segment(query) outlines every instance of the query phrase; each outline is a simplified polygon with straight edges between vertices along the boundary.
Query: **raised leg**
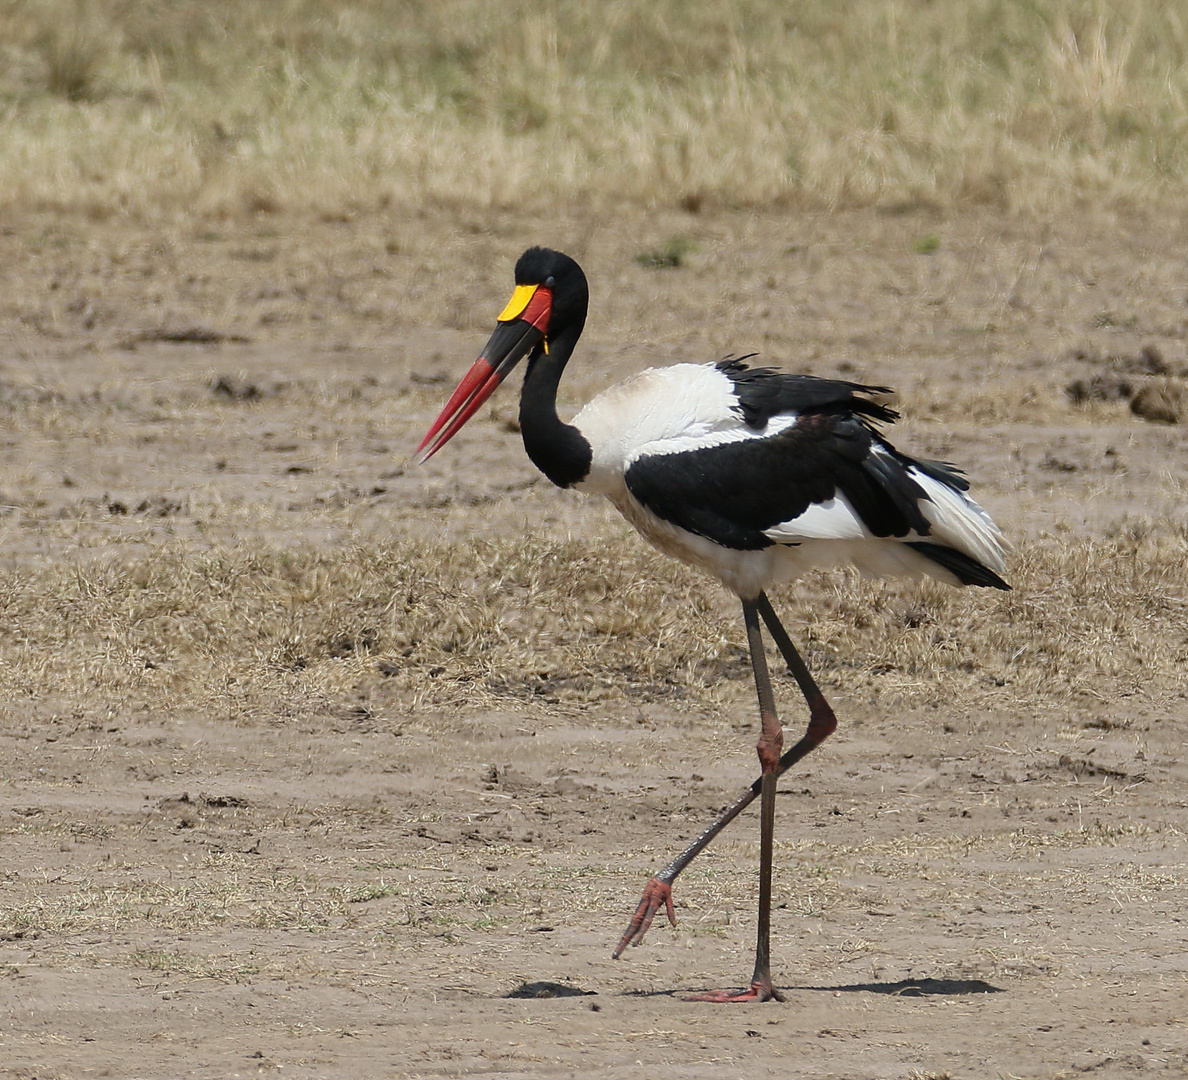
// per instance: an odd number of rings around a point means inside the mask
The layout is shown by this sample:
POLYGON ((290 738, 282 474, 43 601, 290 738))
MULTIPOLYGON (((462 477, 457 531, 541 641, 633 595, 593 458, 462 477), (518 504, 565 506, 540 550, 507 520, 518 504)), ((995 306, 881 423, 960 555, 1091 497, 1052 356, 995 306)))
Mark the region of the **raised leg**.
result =
MULTIPOLYGON (((671 888, 676 878, 760 793, 766 772, 757 779, 691 844, 647 883, 640 903, 612 956, 617 959, 629 945, 639 946, 661 907, 665 907, 669 923, 676 925, 671 888)), ((765 594, 760 593, 755 606, 803 693, 810 710, 810 720, 803 737, 780 757, 775 774, 776 779, 823 742, 836 728, 837 722, 833 712, 789 637, 765 594)))
POLYGON ((803 694, 810 711, 810 720, 803 737, 781 758, 779 772, 783 772, 818 746, 836 730, 837 721, 834 713, 787 633, 765 593, 760 593, 756 603, 760 614, 803 694))

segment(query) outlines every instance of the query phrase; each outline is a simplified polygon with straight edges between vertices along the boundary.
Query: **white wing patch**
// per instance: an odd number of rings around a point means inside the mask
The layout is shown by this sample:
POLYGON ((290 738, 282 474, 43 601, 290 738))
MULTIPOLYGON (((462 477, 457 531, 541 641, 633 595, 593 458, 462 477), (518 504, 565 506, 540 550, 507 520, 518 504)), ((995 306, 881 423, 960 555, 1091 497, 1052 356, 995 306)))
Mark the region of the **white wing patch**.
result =
POLYGON ((866 528, 845 496, 839 493, 827 501, 811 504, 798 516, 764 531, 764 535, 777 542, 784 543, 794 543, 811 539, 826 539, 845 540, 871 538, 872 534, 866 528))

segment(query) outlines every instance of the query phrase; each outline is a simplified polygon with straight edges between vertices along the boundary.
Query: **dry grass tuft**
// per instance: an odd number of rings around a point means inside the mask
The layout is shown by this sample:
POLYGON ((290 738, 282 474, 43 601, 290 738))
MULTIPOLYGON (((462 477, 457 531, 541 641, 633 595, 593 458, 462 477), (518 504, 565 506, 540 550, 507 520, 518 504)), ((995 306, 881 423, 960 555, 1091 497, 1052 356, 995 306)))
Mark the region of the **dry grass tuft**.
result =
POLYGON ((74 17, 46 27, 44 34, 33 43, 44 59, 46 90, 70 103, 95 102, 101 97, 101 72, 116 42, 111 29, 95 18, 84 3, 80 0, 75 6, 74 17))

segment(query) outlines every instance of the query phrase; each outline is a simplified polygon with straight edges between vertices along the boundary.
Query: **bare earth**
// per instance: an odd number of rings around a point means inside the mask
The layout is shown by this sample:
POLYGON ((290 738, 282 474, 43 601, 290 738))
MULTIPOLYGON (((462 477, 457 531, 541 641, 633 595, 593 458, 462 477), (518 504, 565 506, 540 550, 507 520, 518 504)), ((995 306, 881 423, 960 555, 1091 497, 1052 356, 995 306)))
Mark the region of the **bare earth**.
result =
MULTIPOLYGON (((398 649, 353 658, 358 675, 315 694, 296 670, 271 699, 240 709, 229 678, 195 702, 144 689, 12 696, 0 724, 0 1077, 66 1077, 1042 1077, 1188 1073, 1188 765, 1184 765, 1187 633, 1164 636, 1160 678, 1137 674, 1124 696, 1088 662, 1059 691, 975 669, 956 699, 863 660, 881 645, 858 634, 850 660, 865 676, 821 676, 842 723, 836 736, 782 784, 777 837, 775 973, 786 1003, 733 1008, 686 1002, 689 992, 744 984, 750 978, 758 823, 749 813, 676 884, 678 928, 656 925, 641 948, 609 958, 646 879, 752 777, 757 717, 736 627, 720 690, 707 699, 677 687, 622 691, 638 674, 608 670, 605 692, 570 686, 554 671, 525 692, 425 691, 479 670, 480 657, 452 655, 432 677, 398 649)), ((454 214, 327 221, 260 220, 158 229, 33 217, 0 223, 0 383, 6 403, 0 461, 4 569, 14 574, 256 544, 320 551, 433 537, 468 546, 530 535, 546 545, 584 536, 633 565, 644 551, 611 511, 538 481, 514 431, 513 388, 427 467, 409 467, 409 451, 481 344, 509 292, 514 257, 533 241, 577 255, 593 281, 592 319, 563 393, 572 405, 642 365, 754 351, 791 369, 886 384, 901 391, 897 446, 965 465, 979 497, 1015 541, 1107 536, 1139 518, 1184 523, 1184 428, 1142 421, 1120 400, 1075 407, 1064 387, 1095 376, 1151 377, 1141 350, 1153 345, 1174 377, 1187 366, 1183 214, 1068 214, 1047 222, 901 207, 833 215, 655 212, 615 220, 454 214), (681 234, 697 244, 681 268, 648 268, 634 257, 681 234)), ((18 665, 27 630, 6 619, 5 664, 18 665)), ((790 733, 803 721, 793 682, 779 687, 790 733)), ((733 601, 706 582, 707 603, 729 615, 733 601)))

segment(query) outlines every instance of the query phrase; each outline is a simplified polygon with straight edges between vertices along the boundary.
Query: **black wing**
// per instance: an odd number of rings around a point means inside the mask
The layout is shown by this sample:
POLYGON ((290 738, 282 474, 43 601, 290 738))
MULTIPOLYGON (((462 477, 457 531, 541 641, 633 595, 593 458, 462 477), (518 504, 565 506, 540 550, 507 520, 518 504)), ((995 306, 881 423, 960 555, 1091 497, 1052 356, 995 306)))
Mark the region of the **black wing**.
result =
POLYGON ((869 399, 868 395, 888 395, 893 392, 889 388, 805 375, 791 375, 766 367, 748 367, 745 362, 752 354, 724 360, 714 366, 731 381, 740 414, 749 427, 762 429, 773 416, 793 412, 800 413, 834 407, 881 422, 894 422, 900 415, 884 404, 869 399))
POLYGON ((795 412, 797 422, 775 434, 706 448, 640 458, 626 471, 625 482, 636 499, 656 516, 732 549, 760 549, 774 544, 765 531, 796 519, 811 506, 843 494, 865 526, 877 537, 927 536, 931 527, 918 506, 925 493, 907 469, 913 465, 959 491, 967 486, 963 478, 940 463, 917 463, 895 451, 873 428, 872 421, 893 421, 897 413, 864 395, 889 391, 856 383, 782 374, 766 368, 748 368, 738 359, 716 365, 732 382, 746 426, 761 432, 773 416, 795 412))

